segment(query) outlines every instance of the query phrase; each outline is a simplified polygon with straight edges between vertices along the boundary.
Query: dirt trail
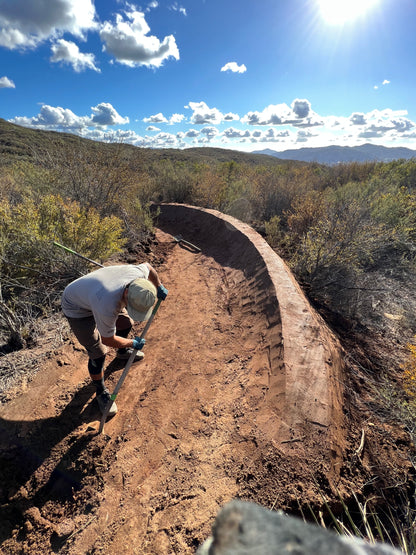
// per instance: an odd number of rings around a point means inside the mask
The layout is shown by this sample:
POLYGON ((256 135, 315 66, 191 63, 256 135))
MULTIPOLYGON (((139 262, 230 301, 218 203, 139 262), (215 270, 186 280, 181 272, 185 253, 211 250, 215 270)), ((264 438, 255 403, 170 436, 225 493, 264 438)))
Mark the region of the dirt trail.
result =
MULTIPOLYGON (((1 502, 0 553, 127 554, 191 554, 209 534, 212 523, 220 507, 234 496, 253 499, 269 507, 296 508, 300 499, 313 502, 317 488, 340 487, 346 441, 342 417, 338 345, 307 304, 293 280, 284 281, 285 267, 274 268, 278 275, 270 278, 270 268, 278 264, 270 253, 249 230, 237 231, 230 220, 218 224, 215 214, 179 212, 173 207, 161 213, 155 249, 164 256, 158 270, 169 292, 148 333, 144 360, 133 365, 117 399, 119 414, 106 424, 104 436, 96 435, 100 417, 87 375, 86 356, 76 343, 69 341, 43 367, 26 390, 0 408, 0 496, 1 502), (177 230, 202 247, 200 254, 179 246, 167 232, 177 230), (278 301, 275 288, 281 288, 278 301)), ((123 369, 112 352, 108 354, 107 384, 112 391, 123 369)))

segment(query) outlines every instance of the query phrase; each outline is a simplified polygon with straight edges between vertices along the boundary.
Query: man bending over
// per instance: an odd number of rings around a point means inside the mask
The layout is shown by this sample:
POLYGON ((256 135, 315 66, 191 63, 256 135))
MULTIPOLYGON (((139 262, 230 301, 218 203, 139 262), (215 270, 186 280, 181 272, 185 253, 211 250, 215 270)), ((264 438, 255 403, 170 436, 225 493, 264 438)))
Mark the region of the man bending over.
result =
MULTIPOLYGON (((148 262, 137 265, 122 265, 103 267, 73 281, 65 288, 62 298, 62 309, 75 336, 88 353, 88 370, 96 390, 96 397, 100 409, 103 413, 110 400, 110 394, 104 383, 104 365, 107 346, 117 349, 117 358, 128 359, 134 349, 141 349, 146 341, 140 338, 128 339, 134 321, 145 321, 149 319, 156 299, 165 299, 168 291, 162 284, 156 271, 148 262)), ((108 414, 112 416, 118 411, 114 401, 108 414)), ((134 361, 141 360, 145 355, 138 350, 134 361)))

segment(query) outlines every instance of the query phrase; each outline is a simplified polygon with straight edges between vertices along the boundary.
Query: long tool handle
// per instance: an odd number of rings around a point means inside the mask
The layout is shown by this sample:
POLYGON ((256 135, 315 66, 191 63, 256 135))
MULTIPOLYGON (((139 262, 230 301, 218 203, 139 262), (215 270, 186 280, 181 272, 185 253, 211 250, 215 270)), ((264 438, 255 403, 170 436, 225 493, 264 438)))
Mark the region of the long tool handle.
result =
MULTIPOLYGON (((98 432, 99 434, 103 433, 106 420, 110 409, 112 404, 116 399, 117 395, 125 380, 136 355, 138 349, 134 349, 128 360, 123 372, 118 381, 114 390, 113 394, 111 394, 111 399, 108 403, 103 413, 98 432)), ((140 340, 144 338, 149 328, 160 305, 162 300, 160 298, 156 304, 148 321, 140 336, 140 340)))
POLYGON ((181 243, 186 245, 192 248, 193 249, 197 252, 201 252, 201 249, 192 243, 184 239, 183 239, 181 235, 177 235, 179 236, 174 236, 174 240, 178 243, 181 243))
POLYGON ((104 267, 103 265, 82 255, 71 249, 59 243, 54 241, 53 243, 54 245, 59 247, 70 253, 75 255, 87 261, 100 267, 104 267))
POLYGON ((179 242, 184 244, 194 249, 195 251, 200 252, 201 252, 201 249, 192 243, 186 240, 182 239, 181 238, 179 242))

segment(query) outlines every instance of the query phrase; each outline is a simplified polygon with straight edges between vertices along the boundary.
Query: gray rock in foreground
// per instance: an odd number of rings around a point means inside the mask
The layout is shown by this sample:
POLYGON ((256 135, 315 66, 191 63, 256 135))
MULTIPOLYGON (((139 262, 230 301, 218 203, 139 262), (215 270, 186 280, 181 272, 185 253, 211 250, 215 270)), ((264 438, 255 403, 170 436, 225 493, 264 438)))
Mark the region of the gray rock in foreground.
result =
POLYGON ((304 523, 301 519, 273 512, 253 503, 239 501, 235 500, 229 503, 219 512, 213 526, 212 536, 197 550, 197 555, 404 555, 401 551, 385 544, 369 544, 361 540, 338 535, 316 525, 304 523))

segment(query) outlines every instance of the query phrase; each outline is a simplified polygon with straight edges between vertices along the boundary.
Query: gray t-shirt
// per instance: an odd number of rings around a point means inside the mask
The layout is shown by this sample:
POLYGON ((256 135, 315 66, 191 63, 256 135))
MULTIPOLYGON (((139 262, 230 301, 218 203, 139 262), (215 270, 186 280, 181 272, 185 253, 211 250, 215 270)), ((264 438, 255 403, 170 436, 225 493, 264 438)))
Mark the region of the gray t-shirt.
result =
POLYGON ((125 288, 129 283, 138 278, 148 279, 149 269, 145 263, 137 265, 126 265, 110 266, 99 269, 79 278, 68 285, 64 290, 61 303, 64 314, 70 318, 82 318, 90 316, 94 316, 98 331, 104 337, 112 337, 116 332, 115 324, 121 308, 121 300, 125 288))

